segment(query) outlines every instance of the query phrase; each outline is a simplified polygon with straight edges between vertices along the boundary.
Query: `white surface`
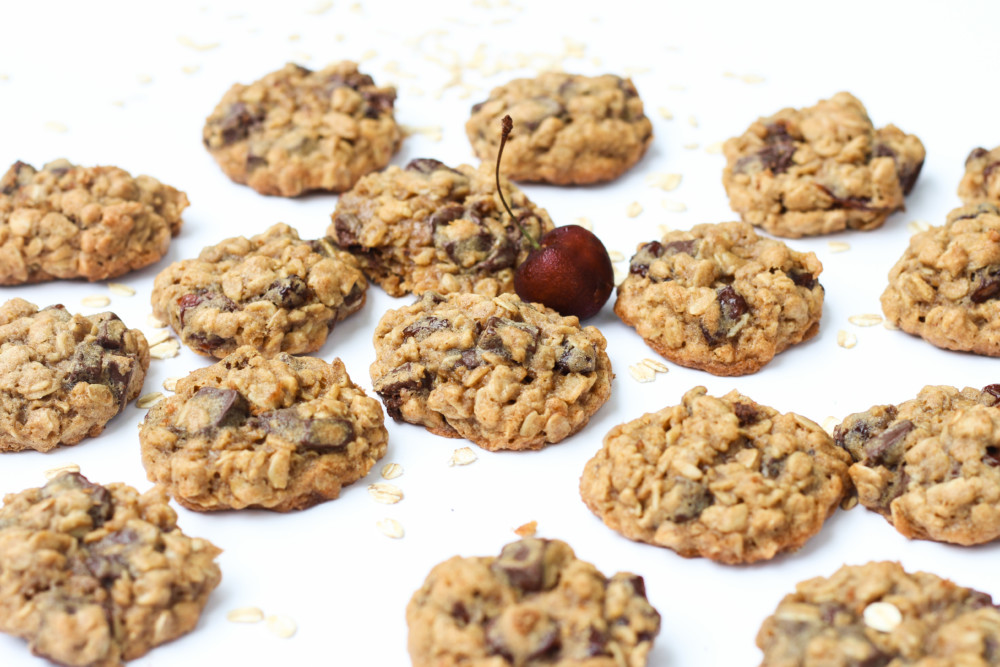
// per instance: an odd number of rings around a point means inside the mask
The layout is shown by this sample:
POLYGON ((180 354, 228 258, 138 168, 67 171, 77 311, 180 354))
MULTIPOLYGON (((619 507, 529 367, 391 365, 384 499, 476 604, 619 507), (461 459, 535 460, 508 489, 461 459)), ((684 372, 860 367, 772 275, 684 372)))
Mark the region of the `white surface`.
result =
MULTIPOLYGON (((537 519, 540 536, 564 539, 608 575, 621 569, 641 573, 663 621, 651 665, 753 665, 761 659, 753 639, 763 619, 801 579, 829 574, 842 564, 892 558, 1000 596, 999 545, 965 548, 905 540, 878 516, 861 508, 836 514, 802 551, 751 567, 729 567, 628 541, 605 527, 579 500, 577 478, 611 426, 679 401, 685 390, 702 383, 716 396, 735 387, 763 404, 821 420, 913 397, 925 383, 981 386, 1000 380, 1000 360, 942 351, 903 333, 848 324, 850 314, 877 313, 887 271, 906 247, 911 219, 940 224, 958 201, 955 192, 969 150, 999 144, 996 86, 985 86, 997 47, 983 30, 1000 22, 1000 5, 985 3, 649 3, 365 2, 358 10, 343 0, 317 15, 315 0, 278 3, 19 3, 6 6, 0 28, 0 163, 43 163, 62 156, 81 164, 115 164, 184 189, 193 203, 166 260, 119 280, 139 290, 134 298, 111 295, 103 284, 68 282, 0 289, 2 298, 22 297, 42 305, 60 301, 79 313, 83 296, 106 293, 127 324, 144 328, 153 276, 167 265, 227 236, 258 233, 276 221, 289 222, 308 239, 324 234, 336 196, 316 195, 294 200, 263 197, 226 179, 199 142, 203 120, 232 82, 249 82, 293 59, 313 68, 341 58, 360 58, 377 81, 398 84, 397 120, 410 126, 440 126, 444 140, 414 134, 392 163, 426 155, 452 164, 475 161, 463 132, 469 108, 494 86, 555 61, 569 71, 631 73, 655 126, 654 146, 638 166, 614 184, 586 188, 524 187, 559 225, 586 216, 609 248, 630 256, 637 243, 659 238, 661 223, 676 228, 733 219, 721 184, 722 156, 705 153, 706 146, 741 132, 755 117, 850 90, 866 104, 876 125, 894 123, 924 141, 929 157, 905 211, 892 216, 883 229, 790 242, 795 249, 815 251, 822 261, 827 298, 819 337, 782 354, 755 376, 725 379, 675 366, 648 385, 633 381, 627 366, 654 353, 606 307, 592 322, 606 335, 616 376, 610 401, 581 433, 541 452, 493 454, 476 450, 480 459, 465 468, 447 467, 452 450, 470 443, 431 436, 418 427, 389 423, 390 451, 367 478, 345 489, 340 499, 294 515, 248 512, 202 515, 178 509, 182 529, 226 549, 220 560, 224 577, 196 631, 132 664, 143 665, 406 665, 405 604, 433 565, 453 555, 496 555, 516 526, 537 519), (228 623, 225 612, 247 604, 295 619, 299 633, 281 640, 264 626, 228 623), (374 503, 365 489, 387 462, 402 463, 404 500, 393 507, 374 503), (439 90, 451 77, 451 63, 526 64, 485 77, 482 69, 462 69, 463 86, 439 90), (684 182, 670 194, 645 185, 652 173, 682 173, 684 182), (400 520, 407 535, 389 540, 374 525, 385 516, 400 520), (837 347, 840 328, 858 336, 855 349, 837 347), (686 203, 686 213, 667 212, 662 199, 686 203), (202 51, 183 44, 178 36, 219 47, 202 51), (634 220, 624 214, 634 200, 646 209, 634 220), (848 242, 851 250, 834 255, 828 241, 848 242), (723 73, 765 77, 753 85, 723 73), (659 106, 673 111, 673 121, 660 117, 659 106)), ((75 461, 94 482, 124 481, 146 490, 135 428, 144 413, 132 404, 98 438, 45 455, 33 452, 0 455, 0 493, 43 484, 42 471, 75 461)), ((353 378, 368 389, 374 327, 384 310, 411 302, 371 288, 364 310, 339 325, 318 356, 343 358, 353 378)), ((153 361, 144 391, 159 391, 161 381, 209 363, 185 349, 177 359, 153 361)), ((0 665, 40 666, 19 640, 1 636, 0 665)))

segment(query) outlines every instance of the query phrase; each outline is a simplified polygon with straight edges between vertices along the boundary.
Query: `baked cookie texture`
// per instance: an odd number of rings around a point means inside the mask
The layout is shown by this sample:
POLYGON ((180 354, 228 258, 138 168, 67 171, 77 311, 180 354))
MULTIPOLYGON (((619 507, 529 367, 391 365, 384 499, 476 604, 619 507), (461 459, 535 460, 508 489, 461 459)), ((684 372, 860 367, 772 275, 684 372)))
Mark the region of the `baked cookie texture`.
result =
POLYGON ((106 424, 140 393, 150 361, 147 341, 138 329, 129 329, 115 314, 108 312, 87 316, 70 314, 61 304, 41 309, 22 299, 14 298, 0 306, 0 452, 30 449, 46 452, 60 445, 73 445, 85 438, 99 435, 106 424))
POLYGON ((850 453, 854 461, 849 471, 862 505, 884 516, 905 537, 968 545, 988 542, 1000 538, 1000 408, 1000 385, 988 385, 982 391, 968 387, 962 390, 947 386, 926 386, 916 398, 897 405, 879 405, 849 416, 835 430, 834 436, 838 445, 850 453))
POLYGON ((498 557, 454 557, 434 567, 408 605, 406 613, 409 630, 408 646, 413 667, 501 667, 507 665, 526 667, 585 665, 589 667, 644 667, 661 623, 658 612, 647 602, 643 578, 626 572, 606 577, 591 564, 577 559, 572 549, 563 541, 528 538, 506 545, 498 557))
POLYGON ((145 175, 134 177, 122 169, 110 166, 80 167, 62 159, 48 163, 40 170, 18 160, 0 179, 0 285, 14 285, 60 279, 83 279, 94 281, 117 277, 156 262, 166 254, 171 238, 180 233, 182 212, 189 204, 184 193, 145 175))
POLYGON ((794 413, 781 414, 734 391, 720 398, 708 396, 704 387, 697 387, 684 394, 682 404, 651 413, 611 429, 598 453, 587 463, 580 481, 580 493, 587 506, 609 527, 630 539, 670 548, 685 557, 703 556, 726 564, 751 563, 796 550, 821 529, 824 522, 852 490, 848 470, 850 459, 819 425, 794 413))
POLYGON ((912 189, 924 162, 925 150, 918 137, 904 133, 892 124, 876 130, 861 102, 849 93, 842 92, 805 109, 786 108, 754 122, 743 135, 727 140, 723 148, 727 161, 723 174, 723 183, 729 197, 731 208, 746 221, 776 235, 790 238, 831 233, 846 229, 870 230, 881 226, 890 213, 904 208, 904 196, 912 189))
POLYGON ((754 373, 787 348, 817 335, 825 291, 818 281, 823 266, 812 252, 800 253, 775 240, 758 236, 751 225, 742 222, 695 225, 690 231, 669 231, 661 240, 640 245, 631 260, 628 275, 618 288, 614 312, 657 352, 677 364, 726 376, 754 373))
MULTIPOLYGON (((381 172, 365 176, 351 190, 340 197, 327 233, 340 247, 354 255, 368 277, 392 296, 433 291, 443 294, 454 292, 474 292, 490 296, 514 291, 513 279, 516 268, 532 250, 520 229, 505 211, 496 190, 493 166, 485 163, 478 169, 465 164, 453 169, 434 159, 412 160, 403 170, 393 165, 381 172)), ((533 204, 518 188, 502 178, 501 186, 519 224, 536 240, 554 227, 546 211, 533 204)))
POLYGON ((958 195, 965 205, 972 204, 991 203, 1000 207, 1000 146, 988 151, 981 147, 975 148, 968 157, 965 164, 966 170, 958 189, 958 195))
POLYGON ((590 77, 559 72, 546 72, 533 79, 517 79, 493 89, 488 99, 473 106, 471 116, 466 125, 466 131, 475 153, 485 163, 496 162, 500 141, 500 121, 507 114, 514 120, 514 128, 504 150, 502 170, 511 180, 545 182, 559 185, 586 184, 617 179, 644 155, 653 138, 652 125, 643 110, 643 104, 631 80, 612 75, 590 77))
POLYGON ((243 345, 251 345, 269 357, 283 351, 293 354, 313 352, 321 347, 336 323, 360 309, 365 303, 367 283, 353 256, 337 248, 330 239, 301 240, 294 229, 284 224, 276 224, 263 233, 249 238, 233 237, 203 249, 198 258, 173 263, 156 277, 151 297, 154 315, 171 325, 185 344, 198 354, 223 358, 243 345))
POLYGON ((281 354, 269 359, 246 345, 213 366, 195 371, 177 382, 176 393, 156 404, 141 424, 139 436, 143 461, 149 480, 163 485, 180 504, 195 511, 254 508, 286 511, 301 509, 338 497, 342 486, 362 478, 386 452, 387 433, 380 404, 352 382, 339 358, 330 363, 319 359, 281 354))
POLYGON ((26 639, 32 653, 58 664, 75 667, 116 667, 145 654, 151 649, 193 630, 212 590, 220 583, 221 573, 214 559, 222 552, 206 540, 186 536, 176 525, 176 515, 163 491, 155 488, 143 494, 124 484, 96 485, 78 473, 65 473, 41 487, 6 495, 0 513, 0 631, 26 639))
POLYGON ((361 73, 354 62, 341 61, 316 72, 292 63, 249 85, 235 84, 224 96, 207 120, 203 132, 203 143, 228 177, 235 182, 248 185, 261 194, 291 197, 313 190, 342 191, 349 189, 362 175, 384 167, 399 147, 403 135, 393 117, 396 88, 376 86, 369 75, 361 73))
POLYGON ((797 584, 795 592, 784 597, 773 615, 764 621, 756 640, 764 655, 761 667, 884 666, 911 665, 925 667, 967 666, 986 667, 1000 662, 1000 612, 988 594, 959 586, 950 581, 925 572, 908 573, 896 562, 871 562, 860 566, 845 565, 829 577, 819 577, 797 584))
POLYGON ((991 356, 1000 356, 1000 210, 992 203, 965 205, 950 212, 945 224, 911 236, 908 248, 890 271, 888 285, 881 297, 882 308, 888 320, 904 331, 921 337, 937 347, 991 356))
POLYGON ((385 313, 374 332, 376 359, 370 369, 374 387, 392 418, 422 426, 437 435, 466 438, 488 451, 537 449, 560 441, 581 429, 610 396, 612 373, 604 336, 594 327, 581 328, 577 317, 565 317, 538 304, 523 303, 514 293, 491 297, 461 292, 443 296, 428 291, 415 304, 385 313))

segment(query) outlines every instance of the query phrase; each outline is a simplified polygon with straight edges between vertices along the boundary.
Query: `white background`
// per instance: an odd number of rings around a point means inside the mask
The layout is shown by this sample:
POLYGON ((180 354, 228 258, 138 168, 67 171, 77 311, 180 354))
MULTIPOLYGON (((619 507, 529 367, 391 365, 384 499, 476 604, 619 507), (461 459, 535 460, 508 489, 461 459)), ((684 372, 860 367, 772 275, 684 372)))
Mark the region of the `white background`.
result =
MULTIPOLYGON (((292 0, 280 3, 5 2, 0 31, 0 164, 23 160, 38 166, 61 156, 83 165, 114 164, 186 190, 192 204, 166 259, 120 280, 139 290, 132 298, 110 295, 105 285, 70 282, 0 288, 3 298, 22 297, 44 306, 58 301, 84 314, 81 298, 106 293, 127 324, 145 329, 153 277, 164 267, 230 235, 258 233, 278 220, 294 225, 306 239, 324 234, 336 197, 267 198, 227 180, 200 144, 202 122, 231 83, 251 81, 291 60, 316 69, 336 59, 360 59, 377 82, 398 84, 397 119, 408 126, 441 128, 442 140, 418 132, 405 141, 393 164, 430 156, 452 164, 475 161, 463 132, 469 108, 494 86, 554 64, 578 72, 632 74, 655 126, 655 143, 637 167, 613 184, 586 188, 524 187, 562 225, 586 216, 609 248, 630 256, 636 244, 660 237, 660 224, 676 228, 733 219, 721 182, 723 158, 704 149, 742 131, 753 119, 787 106, 804 106, 845 89, 860 97, 878 126, 892 122, 923 139, 929 157, 905 212, 894 214, 882 229, 790 242, 822 259, 827 297, 819 337, 785 352, 753 377, 721 378, 675 366, 651 384, 638 384, 627 367, 654 353, 606 307, 591 322, 605 334, 616 375, 611 399, 578 435, 540 452, 489 454, 463 469, 447 467, 452 450, 470 443, 430 436, 418 427, 389 423, 389 452, 367 478, 345 489, 340 499, 289 516, 256 511, 202 515, 178 509, 182 529, 222 546, 223 580, 194 632, 134 663, 138 665, 408 665, 404 608, 432 566, 452 555, 496 555, 516 526, 537 519, 540 536, 563 539, 607 574, 623 569, 642 574, 663 622, 651 665, 754 665, 761 659, 753 639, 761 622, 800 580, 873 559, 893 559, 999 595, 998 544, 971 548, 907 541, 878 516, 861 508, 839 513, 800 552, 753 566, 729 567, 628 541, 605 527, 578 499, 578 475, 611 426, 674 403, 691 387, 702 383, 716 396, 735 388, 766 405, 819 420, 913 397, 925 383, 981 387, 1000 380, 1000 361, 940 350, 900 332, 850 325, 849 315, 878 312, 888 270, 906 246, 912 219, 938 224, 958 202, 955 192, 969 150, 1000 144, 993 31, 1000 21, 1000 5, 984 2, 697 3, 581 2, 332 2, 292 0), (278 639, 263 626, 230 624, 225 612, 246 604, 292 617, 299 627, 293 639, 278 639), (386 461, 402 463, 404 500, 395 506, 377 505, 365 490, 386 461), (681 187, 669 194, 646 185, 646 176, 660 173, 682 173, 681 187), (385 516, 401 521, 407 536, 390 541, 374 525, 385 516), (836 345, 840 328, 858 336, 853 350, 836 345), (683 202, 687 212, 668 212, 662 199, 683 202), (645 208, 634 220, 624 213, 633 200, 645 208), (828 241, 848 242, 850 251, 832 254, 828 241)), ((145 412, 131 405, 97 438, 44 455, 33 452, 0 455, 0 493, 41 485, 45 469, 74 462, 95 482, 123 481, 147 489, 135 428, 145 412)), ((370 389, 371 335, 381 314, 412 299, 394 300, 374 286, 363 310, 338 326, 318 356, 343 358, 353 379, 370 389)), ((209 362, 185 349, 178 358, 152 362, 145 391, 209 362)), ((20 667, 46 664, 29 656, 23 641, 0 636, 0 664, 20 667)))

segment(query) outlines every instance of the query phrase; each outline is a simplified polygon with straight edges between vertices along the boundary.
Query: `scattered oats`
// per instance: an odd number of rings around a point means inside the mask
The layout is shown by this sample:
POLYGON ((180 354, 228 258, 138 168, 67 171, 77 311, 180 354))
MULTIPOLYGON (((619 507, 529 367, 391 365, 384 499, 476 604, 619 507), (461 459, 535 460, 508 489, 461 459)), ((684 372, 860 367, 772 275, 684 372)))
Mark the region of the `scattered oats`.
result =
POLYGON ((158 359, 164 359, 176 357, 179 354, 180 346, 179 342, 175 339, 170 339, 155 345, 151 346, 149 351, 151 357, 158 359))
POLYGON ((49 131, 57 133, 65 133, 68 131, 68 127, 64 124, 56 121, 49 121, 44 124, 44 128, 49 131))
POLYGON ((667 199, 663 199, 661 202, 662 207, 667 210, 673 212, 683 212, 687 210, 686 204, 676 201, 667 199))
POLYGON ((82 305, 89 308, 102 308, 108 306, 111 301, 109 297, 102 295, 96 295, 83 298, 81 301, 82 305))
POLYGON ((241 607, 229 611, 226 616, 227 620, 236 623, 257 623, 264 619, 264 614, 262 610, 256 607, 241 607))
POLYGON ((928 230, 932 227, 929 222, 922 220, 914 220, 909 222, 907 226, 908 231, 912 234, 923 232, 928 230))
POLYGON ((200 65, 186 65, 181 68, 183 73, 188 74, 192 74, 197 73, 200 69, 200 65))
POLYGON ((474 451, 468 447, 455 449, 449 461, 449 467, 468 465, 476 461, 478 458, 474 451))
POLYGON ((327 11, 332 8, 333 4, 330 0, 322 0, 317 2, 310 8, 306 10, 307 13, 317 15, 323 14, 327 11))
POLYGON ((674 190, 680 185, 682 178, 681 174, 674 173, 668 174, 661 173, 657 174, 651 174, 646 177, 646 184, 652 187, 658 187, 665 191, 670 191, 674 190))
POLYGON ((163 381, 162 385, 165 390, 172 392, 176 392, 176 388, 178 381, 182 378, 176 377, 168 377, 163 381))
POLYGON ((530 521, 520 526, 513 531, 521 537, 533 537, 537 531, 537 521, 530 521))
POLYGON ((897 324, 889 320, 885 320, 883 323, 883 327, 888 330, 893 331, 898 331, 899 329, 897 324))
POLYGON ((65 464, 65 465, 45 470, 43 474, 46 480, 51 480, 60 475, 66 473, 80 473, 80 465, 73 463, 65 464))
POLYGON ((148 345, 153 346, 162 343, 170 338, 170 332, 165 329, 158 329, 157 331, 146 337, 148 345))
POLYGON ((361 61, 365 61, 373 59, 377 56, 377 51, 373 49, 369 49, 362 53, 359 59, 361 61))
POLYGON ((691 143, 685 144, 682 146, 684 149, 691 150, 695 150, 699 147, 699 143, 695 142, 691 143))
POLYGON ((883 316, 876 314, 869 313, 867 314, 863 314, 853 315, 848 318, 849 322, 857 326, 866 327, 877 325, 883 322, 883 316))
POLYGON ((167 323, 161 320, 150 313, 147 317, 146 321, 148 326, 152 328, 159 329, 166 327, 167 323))
POLYGON ((726 78, 736 78, 737 76, 736 74, 730 71, 725 71, 722 76, 726 78))
POLYGON ((614 285, 617 286, 624 282, 628 275, 627 271, 617 266, 613 268, 613 273, 614 285))
POLYGON ((718 141, 708 145, 705 149, 707 153, 712 154, 721 154, 723 151, 723 141, 718 141))
POLYGON ((107 286, 112 293, 119 296, 126 296, 128 297, 136 295, 136 290, 130 286, 120 283, 112 282, 107 284, 107 286))
POLYGON ((183 46, 199 51, 207 51, 212 50, 220 46, 219 42, 202 43, 196 42, 189 37, 182 35, 177 37, 177 41, 183 46))
POLYGON ((850 349, 856 346, 857 342, 857 339, 855 335, 844 330, 839 330, 837 336, 837 344, 846 349, 850 349))
POLYGON ((272 615, 267 617, 266 624, 269 631, 281 638, 290 638, 297 632, 297 624, 290 617, 283 615, 272 615))
POLYGON ((639 364, 629 365, 629 371, 632 377, 637 381, 643 383, 653 382, 655 378, 655 371, 647 365, 639 363, 639 364))
POLYGON ((115 100, 111 102, 112 105, 118 107, 124 107, 126 103, 122 100, 115 100))
POLYGON ((674 91, 684 91, 686 90, 686 86, 679 84, 672 84, 668 86, 668 89, 674 91))
POLYGON ((137 74, 137 82, 142 85, 146 85, 152 83, 153 79, 151 75, 145 74, 137 74))
POLYGON ((841 421, 832 416, 827 416, 823 421, 821 425, 824 430, 830 435, 832 436, 835 428, 841 421))
POLYGON ((828 247, 831 252, 838 253, 847 251, 850 249, 850 245, 846 242, 830 241, 828 243, 828 247))
POLYGON ((758 84, 764 82, 765 78, 758 75, 750 74, 745 74, 739 78, 745 83, 750 84, 758 84))
POLYGON ((409 94, 416 97, 422 97, 425 93, 423 89, 417 86, 411 86, 408 90, 409 94))
POLYGON ((620 262, 626 259, 623 253, 613 250, 608 253, 609 257, 612 262, 620 262))
POLYGON ((403 467, 397 463, 386 463, 381 470, 381 475, 384 479, 391 480, 400 477, 403 473, 403 467))
POLYGON ((658 107, 658 111, 661 117, 666 120, 674 120, 674 115, 670 110, 665 107, 658 107))
POLYGON ((891 632, 901 624, 902 620, 902 612, 894 605, 887 602, 873 602, 864 609, 863 616, 865 624, 869 627, 877 631, 885 633, 891 632))
POLYGON ((292 34, 288 36, 288 40, 292 42, 296 42, 300 40, 301 36, 300 35, 296 33, 297 34, 292 34))
POLYGON ((147 409, 152 407, 159 402, 163 398, 163 394, 160 392, 154 392, 141 396, 136 403, 136 407, 142 409, 147 409))
POLYGON ((589 231, 593 231, 593 225, 589 218, 585 217, 578 217, 573 223, 589 231))
POLYGON ((565 36, 563 37, 564 45, 564 57, 571 58, 582 58, 585 56, 586 48, 586 43, 577 41, 565 36))
POLYGON ((402 525, 397 520, 390 518, 385 518, 376 522, 376 525, 383 534, 393 539, 401 539, 404 535, 404 531, 402 525))
POLYGON ((293 54, 292 59, 294 61, 308 61, 312 59, 312 55, 308 53, 299 51, 293 54))
POLYGON ((641 214, 644 208, 638 202, 634 201, 626 207, 626 215, 631 218, 635 218, 641 214))
POLYGON ((436 142, 440 142, 443 137, 443 130, 441 126, 416 126, 402 125, 401 127, 405 136, 410 136, 414 134, 420 134, 436 142))
POLYGON ((646 358, 639 362, 656 372, 662 373, 666 373, 669 371, 669 367, 659 361, 650 358, 646 358))
POLYGON ((691 127, 696 128, 699 126, 697 118, 693 115, 692 115, 688 117, 688 122, 691 127))
POLYGON ((377 502, 385 504, 395 504, 402 500, 403 496, 403 491, 394 485, 386 483, 373 483, 368 486, 368 490, 373 499, 377 502))

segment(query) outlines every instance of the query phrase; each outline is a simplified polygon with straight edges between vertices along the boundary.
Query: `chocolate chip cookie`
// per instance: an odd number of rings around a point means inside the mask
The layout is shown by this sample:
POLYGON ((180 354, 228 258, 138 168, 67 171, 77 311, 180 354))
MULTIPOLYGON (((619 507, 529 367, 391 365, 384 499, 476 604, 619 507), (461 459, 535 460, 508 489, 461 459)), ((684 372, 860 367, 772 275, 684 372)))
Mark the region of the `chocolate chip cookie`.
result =
POLYGON ((859 566, 845 565, 830 577, 818 577, 798 584, 794 593, 785 596, 773 614, 764 621, 755 641, 765 655, 760 667, 841 666, 986 666, 1000 664, 1000 611, 988 594, 959 586, 950 581, 925 572, 907 573, 897 562, 872 562, 859 566))
POLYGON ((313 190, 342 191, 349 189, 362 175, 384 167, 398 148, 403 136, 392 115, 396 94, 394 87, 377 87, 370 76, 359 72, 355 62, 341 61, 316 72, 292 63, 249 85, 235 84, 224 96, 207 120, 203 132, 204 144, 226 174, 235 182, 248 185, 261 194, 291 197, 313 190))
POLYGON ((60 279, 85 279, 94 281, 117 277, 156 262, 166 253, 172 237, 181 232, 181 212, 189 205, 185 194, 148 176, 134 177, 124 170, 112 166, 80 167, 60 158, 39 170, 19 160, 0 179, 0 285, 14 285, 60 279))
POLYGON ((790 249, 782 242, 758 236, 750 224, 736 222, 696 225, 689 231, 669 231, 661 240, 640 245, 630 263, 629 274, 618 288, 614 312, 660 354, 678 364, 720 375, 742 375, 756 372, 780 352, 817 334, 825 292, 817 280, 823 266, 812 252, 802 253, 790 249))
POLYGON ((380 404, 352 382, 339 358, 330 363, 319 359, 281 354, 269 359, 246 345, 213 366, 195 371, 177 382, 176 393, 156 404, 139 427, 142 458, 149 480, 164 485, 181 505, 196 511, 255 508, 283 511, 302 509, 338 497, 342 486, 362 478, 386 451, 387 436, 380 404))
POLYGON ((65 473, 41 487, 6 496, 0 512, 0 631, 25 639, 32 653, 62 665, 77 667, 117 667, 193 630, 208 597, 222 577, 214 560, 221 551, 206 540, 188 537, 177 528, 175 514, 162 490, 156 488, 142 495, 126 484, 95 485, 77 473, 65 473))
POLYGON ((577 559, 572 549, 563 541, 528 538, 506 545, 498 557, 454 557, 435 566, 407 606, 408 645, 413 667, 436 667, 446 665, 515 665, 527 667, 583 665, 643 667, 660 628, 660 616, 647 600, 643 578, 626 572, 606 577, 591 564, 577 559))
POLYGON ((973 150, 965 161, 966 171, 959 185, 958 194, 961 200, 966 204, 990 203, 1000 207, 1000 146, 988 151, 984 148, 978 147, 973 150))
POLYGON ((14 298, 0 306, 0 452, 30 449, 44 452, 61 445, 73 445, 85 438, 99 435, 107 423, 141 392, 150 359, 147 341, 138 329, 129 329, 115 314, 108 312, 88 316, 72 315, 60 304, 41 309, 25 300, 14 298))
POLYGON ((972 388, 958 389, 946 386, 926 386, 915 399, 896 405, 880 405, 847 417, 834 433, 837 444, 849 452, 855 462, 849 470, 861 504, 883 516, 908 538, 925 539, 967 545, 987 542, 1000 538, 1000 385, 994 383, 980 391, 972 388))
POLYGON ((360 309, 365 301, 367 282, 352 255, 337 248, 331 239, 301 240, 294 229, 284 224, 276 224, 263 233, 250 238, 234 237, 203 249, 198 258, 173 263, 156 277, 151 300, 155 316, 170 324, 185 344, 198 354, 223 358, 242 345, 251 345, 269 357, 281 352, 295 354, 312 352, 320 348, 336 323, 360 309))
POLYGON ((612 75, 590 77, 559 72, 546 72, 533 79, 517 79, 493 89, 488 99, 473 106, 471 116, 466 125, 466 132, 477 156, 485 163, 495 163, 500 141, 500 121, 507 114, 514 120, 514 130, 506 144, 502 170, 512 180, 545 182, 560 185, 585 184, 614 180, 634 165, 644 154, 653 139, 652 124, 643 112, 643 104, 631 80, 612 75))
POLYGON ((775 235, 792 238, 831 233, 846 229, 870 230, 881 226, 890 213, 904 208, 904 195, 911 191, 922 167, 926 151, 918 138, 904 133, 892 124, 876 130, 861 102, 848 93, 842 92, 805 109, 783 109, 772 116, 758 119, 739 137, 730 139, 723 145, 727 163, 723 173, 723 183, 730 199, 730 205, 745 221, 758 226, 775 235))
POLYGON ((904 331, 920 336, 937 347, 1000 357, 1000 209, 990 203, 959 207, 948 214, 946 224, 914 235, 906 251, 889 272, 889 284, 881 297, 882 308, 888 320, 904 331))
POLYGON ((581 328, 576 317, 564 317, 542 306, 524 303, 513 293, 492 297, 460 292, 445 297, 429 291, 413 305, 385 313, 373 334, 377 358, 370 368, 375 390, 394 419, 424 426, 435 435, 466 438, 489 451, 537 449, 560 441, 581 429, 597 409, 607 401, 613 376, 604 338, 595 327, 581 328))
POLYGON ((852 488, 848 474, 850 458, 819 425, 796 414, 781 414, 734 391, 721 398, 707 396, 705 387, 697 387, 684 394, 681 405, 670 407, 613 428, 605 438, 602 449, 587 463, 579 487, 585 504, 612 529, 633 540, 671 548, 683 557, 703 556, 727 564, 748 563, 772 558, 779 553, 796 550, 817 532, 852 488))
MULTIPOLYGON (((484 163, 479 169, 463 164, 453 170, 435 159, 414 159, 403 169, 394 166, 362 178, 352 190, 340 196, 327 235, 356 257, 368 277, 394 297, 410 292, 418 294, 431 290, 443 294, 462 291, 491 295, 514 291, 513 278, 515 269, 532 250, 517 224, 506 213, 497 194, 493 165, 484 163)), ((520 190, 502 178, 501 185, 521 226, 536 240, 554 227, 545 210, 534 205, 520 190)))

